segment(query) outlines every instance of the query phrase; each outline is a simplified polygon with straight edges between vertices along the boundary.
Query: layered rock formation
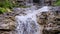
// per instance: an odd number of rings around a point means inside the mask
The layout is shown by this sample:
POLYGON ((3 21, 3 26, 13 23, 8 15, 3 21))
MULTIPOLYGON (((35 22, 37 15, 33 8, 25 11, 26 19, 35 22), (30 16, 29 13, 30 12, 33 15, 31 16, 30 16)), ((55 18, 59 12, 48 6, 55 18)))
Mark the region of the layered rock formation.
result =
POLYGON ((35 5, 46 6, 50 6, 55 4, 53 3, 57 1, 55 0, 17 0, 15 1, 19 4, 17 5, 22 5, 31 6, 32 4, 35 5))
POLYGON ((14 7, 13 12, 7 12, 3 14, 0 14, 0 34, 16 34, 16 24, 17 24, 15 20, 15 16, 21 14, 22 15, 26 15, 24 13, 25 9, 21 9, 23 8, 19 9, 21 8, 15 8, 14 7), (17 11, 18 11, 18 12, 17 13, 17 11))
MULTIPOLYGON (((43 32, 43 34, 59 34, 60 33, 60 12, 59 11, 48 11, 48 12, 42 12, 37 15, 37 22, 43 27, 43 31, 42 32, 43 32)), ((22 14, 25 15, 25 13, 24 12, 25 10, 23 10, 21 9, 21 10, 17 10, 17 9, 15 9, 16 12, 10 12, 10 13, 0 14, 0 34, 16 34, 15 28, 16 29, 16 22, 15 22, 15 18, 14 18, 15 16, 20 14, 22 15, 22 14), (16 10, 17 10, 17 11, 16 10), (18 12, 17 12, 18 11, 18 12)))
POLYGON ((37 18, 39 24, 42 25, 43 25, 44 28, 43 33, 44 34, 60 34, 60 12, 58 11, 49 12, 51 11, 47 12, 43 12, 38 16, 38 20, 37 18))
POLYGON ((13 16, 9 16, 4 14, 5 15, 0 15, 0 34, 11 34, 16 33, 14 31, 16 27, 15 24, 16 26, 14 19, 14 17, 13 16))

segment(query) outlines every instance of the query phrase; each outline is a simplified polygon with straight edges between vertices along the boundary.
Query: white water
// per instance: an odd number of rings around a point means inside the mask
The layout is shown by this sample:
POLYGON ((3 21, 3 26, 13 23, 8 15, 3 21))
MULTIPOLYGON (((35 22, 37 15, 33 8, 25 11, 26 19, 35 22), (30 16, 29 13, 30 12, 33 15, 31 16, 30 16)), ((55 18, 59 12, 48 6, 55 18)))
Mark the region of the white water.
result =
POLYGON ((24 16, 23 15, 19 16, 16 16, 16 20, 18 24, 17 25, 17 29, 16 27, 17 33, 18 34, 42 34, 42 27, 38 24, 36 18, 37 20, 36 14, 40 13, 41 12, 49 11, 49 10, 48 6, 45 6, 37 10, 31 11, 33 10, 28 10, 26 13, 28 14, 24 16))

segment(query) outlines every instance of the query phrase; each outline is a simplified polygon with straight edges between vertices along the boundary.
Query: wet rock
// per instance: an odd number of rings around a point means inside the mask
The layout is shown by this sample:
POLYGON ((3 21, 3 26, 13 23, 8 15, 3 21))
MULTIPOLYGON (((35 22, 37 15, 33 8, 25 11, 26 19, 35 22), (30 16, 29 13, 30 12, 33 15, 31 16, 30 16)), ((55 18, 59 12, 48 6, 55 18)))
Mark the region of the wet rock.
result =
POLYGON ((44 25, 43 28, 44 26, 43 33, 44 34, 56 34, 54 33, 59 34, 60 32, 60 13, 55 11, 49 12, 51 11, 47 12, 43 12, 39 15, 38 16, 37 20, 40 25, 44 25))
MULTIPOLYGON (((60 14, 59 11, 57 12, 57 11, 52 11, 51 13, 49 10, 48 12, 42 12, 37 15, 37 21, 41 26, 42 27, 42 30, 41 31, 43 30, 43 34, 54 34, 57 33, 58 34, 60 32, 60 14), (43 30, 44 27, 44 30, 43 30)), ((21 10, 21 9, 19 9, 17 10, 17 9, 15 9, 16 11, 15 12, 13 11, 13 12, 5 13, 6 14, 0 15, 0 34, 16 34, 16 32, 12 30, 15 30, 16 27, 16 23, 15 23, 15 16, 21 14, 22 15, 23 14, 23 15, 27 15, 25 13, 28 10, 21 10), (19 11, 17 12, 17 11, 19 11)))
POLYGON ((0 31, 0 34, 16 34, 16 31, 0 31))
POLYGON ((37 16, 37 22, 42 25, 46 24, 47 18, 47 13, 45 12, 41 12, 43 13, 39 13, 37 16), (40 14, 40 15, 39 16, 39 14, 40 14))
POLYGON ((14 31, 16 28, 15 16, 16 14, 13 12, 6 12, 8 13, 0 14, 0 34, 16 34, 16 32, 14 31))
POLYGON ((21 15, 25 15, 25 13, 23 12, 27 11, 23 8, 16 8, 12 9, 14 11, 10 12, 7 12, 3 14, 0 14, 0 32, 2 31, 4 32, 0 33, 0 34, 14 34, 17 33, 13 30, 17 29, 16 28, 15 16, 21 14, 21 15), (12 33, 11 33, 12 31, 14 32, 12 33))
POLYGON ((5 21, 4 19, 2 23, 0 23, 0 29, 7 29, 11 30, 15 29, 15 22, 13 22, 13 21, 9 19, 5 19, 5 21))

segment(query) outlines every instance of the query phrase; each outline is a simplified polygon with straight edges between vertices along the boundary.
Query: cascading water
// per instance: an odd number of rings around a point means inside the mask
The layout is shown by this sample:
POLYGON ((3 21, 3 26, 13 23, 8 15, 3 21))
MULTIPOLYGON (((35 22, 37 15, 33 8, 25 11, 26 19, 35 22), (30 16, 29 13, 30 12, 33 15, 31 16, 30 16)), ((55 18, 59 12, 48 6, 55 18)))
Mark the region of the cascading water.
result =
POLYGON ((40 9, 32 11, 29 13, 25 12, 28 14, 24 16, 23 15, 19 16, 16 16, 16 20, 18 24, 17 25, 17 29, 16 27, 17 33, 18 34, 42 34, 42 30, 41 32, 42 29, 40 25, 38 24, 36 18, 37 20, 36 14, 40 13, 38 12, 49 11, 48 7, 46 6, 44 7, 43 7, 40 9))

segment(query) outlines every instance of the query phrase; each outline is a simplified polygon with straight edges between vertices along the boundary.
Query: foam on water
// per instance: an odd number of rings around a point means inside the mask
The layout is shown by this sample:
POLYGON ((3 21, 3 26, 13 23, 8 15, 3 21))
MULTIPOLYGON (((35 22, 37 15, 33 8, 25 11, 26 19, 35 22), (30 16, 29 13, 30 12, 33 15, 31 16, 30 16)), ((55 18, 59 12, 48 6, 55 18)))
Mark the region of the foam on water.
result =
POLYGON ((17 34, 42 34, 42 31, 39 31, 42 29, 40 25, 38 24, 36 18, 37 20, 36 14, 38 14, 40 12, 49 11, 49 10, 48 6, 45 6, 37 10, 33 10, 35 11, 28 10, 31 12, 25 12, 28 14, 24 16, 23 15, 21 16, 17 16, 15 17, 17 22, 17 26, 16 31, 17 29, 17 34))

